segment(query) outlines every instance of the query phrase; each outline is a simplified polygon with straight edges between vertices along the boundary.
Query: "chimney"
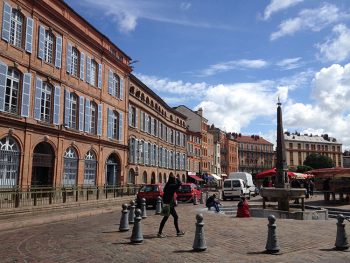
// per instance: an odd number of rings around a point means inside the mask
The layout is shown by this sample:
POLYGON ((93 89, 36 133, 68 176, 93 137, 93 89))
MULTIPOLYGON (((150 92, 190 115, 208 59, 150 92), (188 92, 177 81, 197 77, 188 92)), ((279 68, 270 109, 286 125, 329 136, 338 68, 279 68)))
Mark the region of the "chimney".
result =
POLYGON ((198 114, 202 117, 203 117, 203 109, 200 107, 197 111, 198 114))

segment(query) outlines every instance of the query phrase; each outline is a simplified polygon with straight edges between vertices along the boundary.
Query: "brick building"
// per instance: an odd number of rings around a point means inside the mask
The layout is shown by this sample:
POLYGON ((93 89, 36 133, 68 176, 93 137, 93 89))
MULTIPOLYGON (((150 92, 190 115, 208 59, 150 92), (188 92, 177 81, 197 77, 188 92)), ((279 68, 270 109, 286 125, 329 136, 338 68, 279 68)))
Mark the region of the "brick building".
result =
POLYGON ((129 64, 130 58, 105 36, 98 31, 61 0, 26 1, 22 0, 5 0, 1 6, 0 75, 0 183, 1 187, 26 186, 116 185, 123 184, 125 179, 128 151, 127 130, 128 92, 128 76, 131 71, 129 64))
POLYGON ((192 132, 188 130, 187 131, 187 170, 189 175, 199 175, 200 171, 201 151, 201 133, 199 132, 192 132))
POLYGON ((157 95, 134 75, 130 75, 129 104, 129 154, 128 183, 134 183, 138 184, 145 183, 165 183, 171 173, 185 182, 186 180, 186 117, 169 106, 157 95))

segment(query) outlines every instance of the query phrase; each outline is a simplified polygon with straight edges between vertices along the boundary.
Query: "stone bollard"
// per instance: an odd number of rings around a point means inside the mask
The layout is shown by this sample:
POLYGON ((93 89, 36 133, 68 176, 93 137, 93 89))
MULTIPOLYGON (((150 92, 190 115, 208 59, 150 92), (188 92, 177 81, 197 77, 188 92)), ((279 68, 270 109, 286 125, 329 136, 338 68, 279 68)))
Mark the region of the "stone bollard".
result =
POLYGON ((268 227, 268 234, 267 241, 265 249, 266 249, 267 253, 278 253, 280 249, 277 241, 276 230, 276 223, 275 225, 276 219, 274 215, 269 215, 268 218, 269 222, 268 227))
POLYGON ((208 200, 209 196, 209 192, 207 191, 206 190, 205 202, 208 200))
POLYGON ((197 195, 198 194, 194 193, 193 200, 193 205, 198 205, 197 195))
POLYGON ((161 213, 162 207, 162 198, 159 196, 157 197, 156 210, 155 214, 158 215, 162 214, 161 213))
POLYGON ((123 204, 122 207, 122 215, 120 221, 119 231, 124 232, 124 231, 128 231, 129 229, 129 218, 128 220, 129 215, 128 206, 127 204, 123 204))
POLYGON ((203 201, 204 198, 203 191, 201 191, 200 198, 200 204, 204 204, 204 199, 203 201))
POLYGON ((130 203, 129 209, 130 207, 129 214, 129 224, 134 224, 135 210, 135 201, 133 200, 131 200, 130 203))
POLYGON ((143 219, 147 218, 146 205, 146 200, 147 199, 143 198, 141 200, 141 213, 142 219, 143 219))
POLYGON ((141 214, 141 210, 137 208, 135 211, 135 222, 132 230, 132 234, 130 238, 131 243, 140 244, 143 242, 143 238, 141 221, 142 219, 141 214))
POLYGON ((347 239, 347 235, 345 229, 345 225, 344 221, 345 217, 341 214, 339 214, 337 218, 338 222, 337 223, 337 232, 335 245, 335 249, 338 250, 345 250, 349 248, 349 244, 347 239))
POLYGON ((198 252, 205 251, 207 248, 204 233, 203 226, 204 228, 203 218, 203 214, 197 214, 196 217, 197 222, 196 223, 196 227, 195 236, 193 244, 193 250, 196 251, 200 251, 198 252))

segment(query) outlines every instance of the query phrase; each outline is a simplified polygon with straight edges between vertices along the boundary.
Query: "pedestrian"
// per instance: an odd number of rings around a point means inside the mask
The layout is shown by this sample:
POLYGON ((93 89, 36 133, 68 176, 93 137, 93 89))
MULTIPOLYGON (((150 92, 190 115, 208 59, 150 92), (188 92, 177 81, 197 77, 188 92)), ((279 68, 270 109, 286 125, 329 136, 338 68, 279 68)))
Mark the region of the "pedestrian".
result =
POLYGON ((221 205, 219 201, 216 197, 217 197, 216 194, 211 195, 206 201, 206 205, 208 208, 209 211, 211 207, 214 207, 217 213, 221 212, 220 211, 219 205, 221 205))
POLYGON ((312 197, 314 193, 314 183, 312 179, 310 181, 310 196, 312 197))
POLYGON ((304 188, 306 189, 305 192, 306 195, 306 199, 308 199, 310 195, 310 184, 309 180, 306 180, 304 184, 304 188))
POLYGON ((237 214, 236 217, 250 217, 249 206, 249 205, 245 197, 243 197, 245 196, 241 197, 241 201, 238 204, 237 214))
POLYGON ((167 236, 162 232, 165 224, 168 219, 170 215, 172 215, 174 219, 174 224, 177 234, 177 236, 182 236, 186 233, 179 229, 178 222, 178 216, 175 209, 175 205, 174 194, 176 191, 181 185, 181 181, 173 175, 170 175, 168 180, 164 188, 163 201, 163 208, 161 213, 163 216, 163 218, 160 224, 158 234, 157 236, 160 238, 163 238, 167 236))

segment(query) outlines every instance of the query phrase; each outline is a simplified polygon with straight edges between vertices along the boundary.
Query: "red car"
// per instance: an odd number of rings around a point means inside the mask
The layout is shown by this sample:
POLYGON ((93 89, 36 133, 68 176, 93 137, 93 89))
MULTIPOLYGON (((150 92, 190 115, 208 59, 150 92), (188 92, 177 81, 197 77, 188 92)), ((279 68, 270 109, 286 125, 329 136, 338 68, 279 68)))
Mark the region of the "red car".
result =
POLYGON ((197 185, 192 183, 183 183, 177 191, 177 199, 178 201, 187 202, 193 202, 194 200, 194 196, 195 194, 197 198, 197 202, 199 200, 201 195, 201 191, 197 185))
POLYGON ((154 207, 156 206, 156 204, 158 196, 164 197, 163 196, 164 192, 163 191, 164 185, 162 184, 146 184, 141 187, 137 194, 137 206, 141 207, 141 199, 144 198, 146 199, 146 206, 150 205, 154 207))

